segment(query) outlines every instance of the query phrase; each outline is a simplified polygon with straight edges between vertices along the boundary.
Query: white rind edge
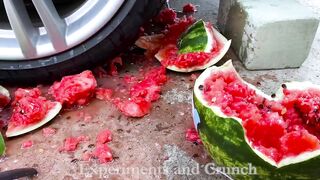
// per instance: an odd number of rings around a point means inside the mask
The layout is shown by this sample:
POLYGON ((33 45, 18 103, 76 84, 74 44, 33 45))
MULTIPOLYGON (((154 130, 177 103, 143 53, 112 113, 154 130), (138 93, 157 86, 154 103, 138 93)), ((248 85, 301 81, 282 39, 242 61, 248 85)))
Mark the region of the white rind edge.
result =
MULTIPOLYGON (((180 72, 191 72, 205 69, 215 64, 222 59, 229 49, 231 45, 232 40, 227 40, 223 35, 212 26, 212 30, 213 34, 211 34, 209 29, 206 26, 206 30, 211 36, 211 38, 215 37, 218 42, 223 45, 223 47, 218 54, 218 55, 213 58, 206 64, 202 66, 200 66, 189 68, 179 68, 175 66, 167 66, 166 68, 173 71, 180 72)), ((161 62, 163 59, 158 52, 155 56, 157 60, 161 62)), ((208 42, 210 42, 209 40, 208 42)))
POLYGON ((2 94, 6 96, 10 99, 10 94, 8 90, 2 86, 0 84, 0 94, 2 94))
POLYGON ((28 127, 21 130, 18 130, 11 133, 6 132, 6 136, 8 137, 12 137, 21 135, 32 131, 42 126, 52 120, 59 113, 62 108, 62 107, 61 103, 57 102, 53 102, 55 103, 55 106, 50 110, 49 111, 46 115, 43 120, 40 121, 40 122, 28 127))
POLYGON ((213 42, 214 36, 211 32, 210 29, 208 29, 205 22, 204 23, 205 28, 207 35, 208 33, 207 40, 207 44, 205 49, 204 52, 209 53, 210 53, 213 47, 213 42))
MULTIPOLYGON (((240 118, 227 116, 222 112, 220 107, 216 106, 211 106, 204 100, 201 92, 198 88, 205 80, 207 78, 215 71, 219 70, 220 71, 229 70, 236 71, 232 64, 232 60, 228 60, 226 63, 219 67, 213 66, 205 70, 198 78, 195 82, 194 93, 197 98, 205 107, 209 108, 218 116, 224 118, 231 118, 235 120, 240 123, 243 128, 242 121, 240 118)), ((315 151, 302 153, 297 156, 293 157, 289 157, 282 159, 278 164, 272 159, 268 157, 254 147, 248 140, 248 139, 244 133, 245 140, 246 142, 251 148, 260 158, 274 167, 279 168, 293 164, 299 163, 316 157, 320 155, 320 149, 315 151)), ((310 82, 288 82, 290 83, 285 83, 288 89, 304 90, 308 88, 313 88, 320 89, 320 85, 315 85, 310 82)), ((246 82, 240 77, 238 73, 236 73, 239 78, 251 88, 255 90, 257 94, 258 94, 270 100, 272 99, 276 101, 283 99, 282 87, 278 90, 276 98, 272 98, 261 91, 251 84, 246 82)), ((246 131, 243 127, 245 133, 246 131)))

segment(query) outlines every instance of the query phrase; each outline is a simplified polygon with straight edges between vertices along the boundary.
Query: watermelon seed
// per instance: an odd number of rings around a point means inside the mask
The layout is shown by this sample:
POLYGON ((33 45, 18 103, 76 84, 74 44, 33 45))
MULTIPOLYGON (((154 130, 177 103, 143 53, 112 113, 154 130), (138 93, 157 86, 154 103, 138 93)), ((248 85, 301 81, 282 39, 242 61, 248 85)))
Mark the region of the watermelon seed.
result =
POLYGON ((70 163, 76 163, 80 160, 76 159, 74 159, 70 161, 72 162, 70 163))
POLYGON ((264 107, 264 105, 263 104, 259 104, 258 107, 259 109, 263 109, 264 107))
POLYGON ((122 133, 123 131, 123 129, 117 129, 118 134, 119 133, 122 133))
POLYGON ((282 88, 285 89, 287 88, 286 84, 282 84, 282 88))
POLYGON ((205 86, 201 85, 199 86, 199 90, 201 90, 202 91, 204 87, 205 86))
POLYGON ((272 94, 271 97, 274 98, 276 97, 276 94, 272 94))
POLYGON ((90 144, 89 146, 88 144, 88 148, 94 148, 96 146, 94 144, 90 144))

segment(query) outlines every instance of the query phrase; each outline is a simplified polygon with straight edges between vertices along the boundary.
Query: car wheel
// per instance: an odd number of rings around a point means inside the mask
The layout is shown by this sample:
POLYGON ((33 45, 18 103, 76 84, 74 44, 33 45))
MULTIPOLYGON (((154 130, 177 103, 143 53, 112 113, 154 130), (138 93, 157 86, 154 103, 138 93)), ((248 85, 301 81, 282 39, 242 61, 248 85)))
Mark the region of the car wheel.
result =
POLYGON ((49 82, 62 76, 78 72, 92 67, 116 56, 132 44, 137 36, 140 28, 144 23, 158 13, 165 1, 161 0, 65 0, 47 0, 43 1, 35 0, 3 0, 0 5, 0 82, 21 82, 26 83, 45 82, 49 82))

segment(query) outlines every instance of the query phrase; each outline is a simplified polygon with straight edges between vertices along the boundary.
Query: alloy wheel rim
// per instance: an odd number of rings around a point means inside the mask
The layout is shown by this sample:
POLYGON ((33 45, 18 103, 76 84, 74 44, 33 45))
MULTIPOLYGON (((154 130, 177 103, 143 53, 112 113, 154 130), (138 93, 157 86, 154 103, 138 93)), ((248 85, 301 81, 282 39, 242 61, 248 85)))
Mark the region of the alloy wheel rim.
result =
POLYGON ((42 22, 42 26, 38 27, 33 23, 23 0, 3 0, 5 11, 10 23, 11 29, 0 28, 0 60, 25 60, 36 59, 44 57, 51 56, 70 49, 80 44, 91 37, 109 22, 121 7, 125 0, 87 0, 81 4, 81 6, 71 10, 68 15, 64 17, 59 14, 52 0, 31 0, 42 22))

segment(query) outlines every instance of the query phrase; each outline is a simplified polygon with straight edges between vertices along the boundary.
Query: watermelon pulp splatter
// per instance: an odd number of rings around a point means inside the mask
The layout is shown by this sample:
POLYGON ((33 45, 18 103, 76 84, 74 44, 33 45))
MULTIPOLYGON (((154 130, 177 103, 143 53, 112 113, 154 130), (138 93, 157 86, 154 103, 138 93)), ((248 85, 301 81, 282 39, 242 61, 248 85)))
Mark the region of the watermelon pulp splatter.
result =
POLYGON ((88 140, 90 139, 86 136, 82 136, 84 135, 76 137, 71 137, 65 138, 64 143, 59 149, 59 152, 72 152, 76 150, 79 144, 80 143, 88 140))
POLYGON ((194 142, 192 143, 202 144, 202 142, 200 138, 198 133, 195 128, 190 128, 188 129, 187 130, 185 136, 187 141, 194 142))
POLYGON ((245 129, 248 140, 258 150, 276 162, 280 162, 284 158, 295 156, 305 152, 312 151, 320 149, 320 122, 320 113, 318 110, 320 107, 320 90, 312 88, 304 90, 295 90, 283 89, 284 98, 280 100, 276 100, 265 98, 259 94, 253 89, 243 82, 237 75, 235 71, 224 71, 213 72, 204 82, 204 84, 198 87, 202 92, 204 98, 211 106, 218 106, 225 115, 240 118, 245 129))
POLYGON ((90 152, 86 152, 82 155, 82 159, 85 161, 89 161, 92 158, 97 158, 101 164, 104 163, 110 162, 113 160, 113 156, 112 155, 111 150, 107 144, 108 143, 112 141, 112 135, 111 131, 107 130, 100 131, 96 138, 96 147, 94 151, 90 152))
POLYGON ((93 152, 92 156, 98 158, 100 163, 102 164, 103 163, 111 162, 113 159, 113 157, 110 149, 107 144, 97 144, 96 148, 93 152))
POLYGON ((98 144, 104 144, 112 141, 112 135, 111 131, 106 129, 106 130, 101 131, 97 136, 96 141, 98 144))
POLYGON ((195 5, 191 3, 188 3, 184 5, 183 8, 183 12, 186 13, 192 13, 196 11, 197 11, 196 6, 195 5))
POLYGON ((24 142, 21 144, 21 149, 27 149, 32 147, 33 145, 33 141, 32 140, 28 140, 24 142))
POLYGON ((56 82, 50 87, 49 92, 55 99, 57 101, 67 106, 76 105, 85 105, 90 99, 94 94, 97 84, 96 80, 91 71, 87 70, 79 74, 67 76, 63 77, 61 81, 60 82, 56 82))
POLYGON ((95 95, 97 99, 106 101, 110 101, 112 97, 113 91, 112 89, 100 88, 96 88, 95 95))
POLYGON ((165 25, 170 24, 176 23, 175 22, 177 18, 177 15, 175 11, 173 9, 169 8, 164 8, 166 9, 163 9, 155 19, 155 22, 160 23, 165 25))
POLYGON ((114 99, 113 102, 121 112, 125 115, 129 117, 142 117, 149 113, 151 106, 151 102, 158 100, 160 97, 161 87, 167 80, 165 67, 156 67, 148 71, 144 76, 143 80, 134 83, 130 89, 130 98, 124 101, 119 98, 114 99))
POLYGON ((43 128, 42 131, 43 136, 46 137, 50 137, 54 135, 55 135, 57 130, 53 128, 47 127, 48 128, 43 128))

